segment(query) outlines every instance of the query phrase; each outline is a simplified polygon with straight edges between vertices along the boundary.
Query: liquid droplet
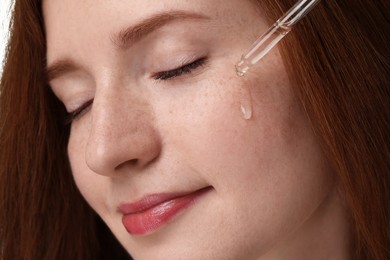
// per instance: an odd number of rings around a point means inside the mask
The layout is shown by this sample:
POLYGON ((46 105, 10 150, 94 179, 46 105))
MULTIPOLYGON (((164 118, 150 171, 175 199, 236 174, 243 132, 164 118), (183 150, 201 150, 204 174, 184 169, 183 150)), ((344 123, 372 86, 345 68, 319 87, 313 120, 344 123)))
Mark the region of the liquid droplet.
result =
POLYGON ((250 102, 244 102, 242 103, 241 104, 241 111, 243 115, 244 119, 248 120, 252 118, 252 107, 250 102))
MULTIPOLYGON (((242 84, 240 103, 240 109, 242 113, 244 119, 247 120, 251 119, 253 115, 252 108, 251 84, 247 78, 247 80, 243 79, 242 84)), ((236 66, 236 73, 240 76, 244 76, 245 74, 249 69, 250 68, 246 62, 247 61, 243 58, 236 66)))

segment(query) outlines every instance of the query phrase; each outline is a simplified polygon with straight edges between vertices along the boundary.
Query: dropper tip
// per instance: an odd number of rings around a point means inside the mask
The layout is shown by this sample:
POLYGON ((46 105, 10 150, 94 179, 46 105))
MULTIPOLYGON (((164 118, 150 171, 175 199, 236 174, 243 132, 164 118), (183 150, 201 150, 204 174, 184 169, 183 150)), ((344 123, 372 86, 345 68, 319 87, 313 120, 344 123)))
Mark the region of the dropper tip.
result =
POLYGON ((241 77, 245 75, 249 69, 250 68, 247 63, 244 59, 242 59, 236 64, 235 68, 236 66, 236 71, 237 75, 241 77))
POLYGON ((245 74, 245 72, 237 70, 236 71, 237 75, 241 77, 243 77, 245 74))

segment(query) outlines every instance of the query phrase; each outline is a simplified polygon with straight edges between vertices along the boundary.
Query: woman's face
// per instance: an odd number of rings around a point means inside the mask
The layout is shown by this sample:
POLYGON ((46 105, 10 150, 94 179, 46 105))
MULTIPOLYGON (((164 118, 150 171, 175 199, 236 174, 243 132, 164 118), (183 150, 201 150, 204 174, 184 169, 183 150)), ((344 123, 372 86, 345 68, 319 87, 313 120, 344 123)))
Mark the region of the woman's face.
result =
POLYGON ((204 0, 190 1, 168 0, 99 1, 89 0, 52 0, 43 2, 47 41, 47 58, 50 82, 53 90, 69 112, 74 112, 68 148, 69 159, 76 184, 89 204, 102 218, 129 253, 136 259, 255 259, 281 246, 318 218, 317 213, 333 186, 333 179, 306 118, 294 94, 278 51, 275 49, 244 77, 237 77, 234 66, 243 52, 267 26, 263 16, 249 1, 235 0, 204 0))

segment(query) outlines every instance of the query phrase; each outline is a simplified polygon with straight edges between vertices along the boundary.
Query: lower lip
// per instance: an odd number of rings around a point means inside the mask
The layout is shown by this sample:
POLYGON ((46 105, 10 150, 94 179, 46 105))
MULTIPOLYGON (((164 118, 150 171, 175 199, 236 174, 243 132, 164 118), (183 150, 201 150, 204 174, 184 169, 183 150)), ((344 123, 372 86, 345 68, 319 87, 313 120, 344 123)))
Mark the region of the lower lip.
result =
POLYGON ((128 232, 129 233, 135 235, 142 235, 150 233, 158 229, 164 225, 172 219, 172 218, 195 202, 198 198, 211 189, 203 189, 193 193, 164 202, 142 212, 132 214, 124 215, 122 219, 122 222, 128 232))

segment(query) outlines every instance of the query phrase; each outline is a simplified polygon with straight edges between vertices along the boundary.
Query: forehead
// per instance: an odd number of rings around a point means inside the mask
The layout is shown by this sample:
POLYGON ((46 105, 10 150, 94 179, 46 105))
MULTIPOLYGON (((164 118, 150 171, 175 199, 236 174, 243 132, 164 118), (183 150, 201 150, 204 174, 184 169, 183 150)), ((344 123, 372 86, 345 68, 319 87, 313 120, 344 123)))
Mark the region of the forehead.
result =
POLYGON ((159 13, 174 11, 182 11, 194 13, 198 13, 211 18, 209 23, 224 23, 226 27, 235 28, 239 28, 249 20, 258 15, 250 1, 240 0, 198 0, 194 1, 176 0, 113 0, 109 1, 103 0, 45 0, 43 3, 43 9, 47 42, 47 56, 49 62, 54 59, 70 56, 82 57, 93 50, 107 50, 112 48, 112 36, 129 26, 139 23, 145 19, 159 13))

